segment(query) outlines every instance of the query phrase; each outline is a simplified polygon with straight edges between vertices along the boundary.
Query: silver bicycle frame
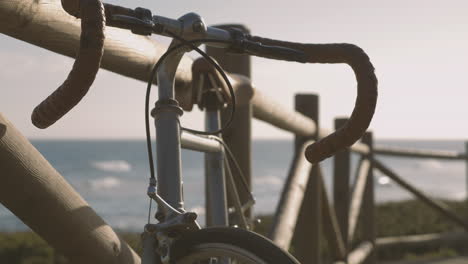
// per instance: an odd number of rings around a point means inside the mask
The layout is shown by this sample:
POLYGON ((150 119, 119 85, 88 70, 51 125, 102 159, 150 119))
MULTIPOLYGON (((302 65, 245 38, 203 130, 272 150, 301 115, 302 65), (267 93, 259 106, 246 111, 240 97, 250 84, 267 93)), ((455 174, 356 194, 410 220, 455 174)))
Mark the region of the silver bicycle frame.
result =
MULTIPOLYGON (((224 170, 224 152, 221 148, 221 151, 212 153, 205 153, 205 181, 206 203, 206 226, 228 226, 228 214, 227 205, 226 184, 226 180, 224 170)), ((207 131, 215 131, 221 128, 220 112, 219 110, 221 102, 216 102, 217 98, 208 98, 207 101, 216 101, 214 102, 207 102, 213 106, 206 106, 206 112, 205 116, 206 128, 207 131)))
MULTIPOLYGON (((170 205, 180 212, 184 211, 182 179, 181 174, 181 153, 182 141, 186 142, 190 149, 197 150, 205 152, 206 184, 207 225, 212 226, 228 226, 227 213, 226 182, 224 172, 224 153, 222 145, 213 139, 198 136, 185 132, 181 133, 180 122, 179 118, 182 112, 173 98, 173 93, 164 92, 160 91, 165 88, 163 80, 167 81, 167 70, 172 68, 176 65, 164 65, 158 72, 160 96, 154 111, 156 130, 157 164, 158 194, 170 205)), ((214 131, 220 129, 220 116, 219 109, 211 109, 206 111, 206 127, 207 131, 214 131)), ((180 55, 174 59, 181 59, 180 55)))
MULTIPOLYGON (((157 74, 159 98, 153 111, 155 120, 156 136, 158 193, 167 203, 180 212, 184 210, 182 189, 181 166, 181 131, 179 119, 183 112, 175 98, 175 91, 174 87, 175 83, 175 73, 184 53, 189 50, 188 47, 183 47, 178 50, 170 54, 158 69, 157 74)), ((193 31, 195 23, 203 23, 202 19, 196 14, 190 13, 180 18, 178 23, 171 23, 178 25, 181 35, 185 38, 189 40, 200 35, 193 31)), ((181 43, 174 39, 169 47, 171 48, 181 43)))
MULTIPOLYGON (((221 144, 213 139, 198 136, 185 132, 181 133, 180 122, 179 118, 182 113, 175 100, 169 96, 164 98, 160 96, 154 112, 156 129, 157 165, 158 193, 166 202, 180 212, 184 211, 183 202, 181 168, 181 140, 187 145, 189 149, 206 152, 205 156, 206 178, 207 206, 209 213, 207 220, 207 225, 227 226, 227 215, 226 186, 224 172, 224 152, 221 144)), ((220 129, 220 117, 219 110, 209 110, 206 114, 206 127, 209 132, 220 129)), ((160 79, 160 90, 164 88, 160 79)), ((162 75, 167 74, 162 71, 162 75)))
MULTIPOLYGON (((175 74, 178 66, 185 52, 190 51, 190 47, 183 46, 167 56, 158 69, 157 74, 159 97, 152 112, 155 121, 156 133, 157 177, 157 196, 154 192, 155 182, 150 181, 148 195, 158 203, 158 215, 159 225, 146 225, 143 240, 143 264, 159 262, 155 249, 159 242, 158 249, 171 243, 172 238, 160 231, 181 227, 199 228, 195 221, 196 214, 184 211, 181 160, 181 147, 199 151, 205 152, 207 225, 212 226, 228 226, 228 213, 225 169, 226 159, 224 153, 224 146, 218 138, 200 136, 181 130, 180 117, 183 113, 175 98, 175 74)), ((220 36, 216 36, 217 30, 208 30, 199 16, 190 12, 179 19, 180 35, 185 39, 189 41, 196 38, 227 39, 226 31, 219 31, 220 36)), ((220 114, 221 103, 218 107, 207 109, 206 114, 206 130, 215 131, 221 127, 220 114)), ((232 176, 228 167, 228 178, 229 194, 238 213, 242 214, 240 202, 234 186, 232 176)), ((161 255, 163 264, 168 262, 168 253, 161 255)), ((179 41, 173 40, 169 48, 180 45, 179 41)), ((216 46, 220 46, 219 42, 216 46)))
MULTIPOLYGON (((177 68, 185 52, 192 50, 188 47, 181 47, 176 51, 172 52, 160 66, 157 72, 159 98, 152 113, 155 119, 156 133, 157 175, 157 190, 160 197, 179 212, 184 212, 183 191, 181 169, 181 142, 184 138, 189 148, 208 152, 206 156, 206 166, 208 209, 210 216, 207 220, 207 224, 227 226, 227 217, 226 186, 224 174, 224 156, 223 149, 220 143, 213 139, 197 136, 189 133, 181 132, 180 117, 183 113, 175 98, 174 80, 177 68)), ((200 16, 190 13, 180 18, 177 22, 172 21, 171 25, 180 25, 180 35, 187 40, 199 38, 206 38, 226 40, 226 31, 207 28, 200 16)), ((219 109, 212 109, 206 113, 206 128, 212 131, 220 128, 219 109)), ((176 39, 172 41, 170 48, 180 44, 176 39)), ((215 46, 224 45, 219 43, 215 46)))

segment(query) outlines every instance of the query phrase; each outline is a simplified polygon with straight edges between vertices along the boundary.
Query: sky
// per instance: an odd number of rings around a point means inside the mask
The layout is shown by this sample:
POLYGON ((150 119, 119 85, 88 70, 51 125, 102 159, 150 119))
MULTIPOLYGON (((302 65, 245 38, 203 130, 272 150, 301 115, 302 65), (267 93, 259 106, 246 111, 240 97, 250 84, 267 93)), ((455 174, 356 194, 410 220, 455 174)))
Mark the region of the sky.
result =
MULTIPOLYGON (((263 0, 213 1, 155 1, 143 0, 135 1, 107 1, 129 7, 143 6, 151 9, 154 14, 176 18, 188 12, 198 12, 208 24, 242 23, 248 26, 253 34, 277 39, 308 43, 352 43, 364 48, 375 67, 379 83, 379 95, 376 112, 370 128, 377 138, 394 139, 468 139, 468 66, 468 1, 464 0, 399 0, 387 1, 365 0, 343 1, 305 1, 299 0, 279 1, 263 0)), ((46 130, 37 129, 30 123, 30 115, 33 108, 65 79, 73 63, 72 59, 11 38, 0 33, 0 112, 9 118, 28 138, 55 139, 130 139, 144 138, 144 100, 145 84, 101 69, 91 90, 82 102, 61 120, 46 130)), ((345 65, 308 65, 252 58, 252 79, 257 89, 287 106, 293 108, 294 93, 315 93, 320 95, 320 118, 322 127, 332 128, 334 117, 349 116, 353 108, 356 92, 356 83, 351 69, 345 65)), ((291 135, 255 120, 253 128, 253 138, 287 138, 291 135)), ((203 128, 203 114, 197 111, 184 114, 182 122, 185 127, 203 128)))

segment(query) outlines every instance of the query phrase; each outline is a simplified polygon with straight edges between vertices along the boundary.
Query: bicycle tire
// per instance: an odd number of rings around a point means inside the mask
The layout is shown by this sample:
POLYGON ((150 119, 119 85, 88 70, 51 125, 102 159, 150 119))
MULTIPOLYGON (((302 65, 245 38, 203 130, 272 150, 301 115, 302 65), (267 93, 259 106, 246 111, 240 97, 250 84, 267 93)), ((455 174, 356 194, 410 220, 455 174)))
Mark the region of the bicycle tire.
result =
POLYGON ((171 248, 170 255, 171 263, 183 264, 208 263, 203 261, 209 260, 209 258, 224 257, 232 258, 242 261, 234 263, 259 264, 300 264, 295 258, 287 252, 279 248, 269 240, 258 234, 243 229, 224 227, 213 227, 199 230, 185 235, 176 241, 171 248))

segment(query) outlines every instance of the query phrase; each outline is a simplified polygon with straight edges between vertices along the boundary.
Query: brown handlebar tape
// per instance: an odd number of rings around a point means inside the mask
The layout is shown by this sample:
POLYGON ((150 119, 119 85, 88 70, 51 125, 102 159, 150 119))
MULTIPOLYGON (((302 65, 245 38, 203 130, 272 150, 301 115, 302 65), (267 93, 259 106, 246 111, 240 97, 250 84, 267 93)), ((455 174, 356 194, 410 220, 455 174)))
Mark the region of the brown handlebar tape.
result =
MULTIPOLYGON (((122 23, 114 20, 111 18, 115 15, 122 15, 134 17, 137 17, 135 10, 121 6, 104 3, 104 10, 106 22, 106 26, 125 27, 122 23)), ((69 14, 77 18, 81 18, 80 9, 80 0, 62 0, 62 6, 65 11, 69 14)))
MULTIPOLYGON (((350 146, 360 139, 369 126, 375 111, 378 93, 377 88, 378 82, 374 72, 374 68, 367 54, 360 48, 351 44, 305 44, 281 41, 251 36, 250 40, 260 42, 265 45, 280 46, 302 51, 306 54, 308 63, 346 63, 352 68, 355 74, 357 82, 357 95, 354 109, 348 121, 345 125, 330 135, 307 147, 305 156, 310 162, 315 163, 319 162, 331 156, 339 150, 350 146)), ((135 16, 134 11, 123 7, 105 4, 105 16, 111 21, 112 15, 118 14, 135 16)), ((81 17, 85 14, 77 11, 82 3, 75 0, 62 0, 63 7, 69 13, 77 17, 81 17)), ((62 86, 47 99, 57 94, 57 98, 63 98, 67 96, 61 95, 65 89, 73 83, 73 78, 71 78, 78 63, 79 55, 72 71, 69 77, 62 86)), ((63 112, 61 109, 66 107, 65 101, 42 108, 54 112, 63 112)), ((35 113, 38 112, 42 116, 42 109, 38 109, 43 104, 49 105, 44 101, 40 106, 35 109, 35 113)), ((60 102, 56 98, 52 98, 49 102, 60 102)), ((84 95, 89 87, 87 89, 79 89, 84 95)), ((94 80, 95 72, 92 78, 90 84, 94 80)), ((59 118, 69 110, 68 108, 59 118)), ((52 124, 55 120, 47 123, 52 124)), ((81 81, 85 84, 85 79, 81 81)), ((80 101, 78 100, 72 107, 80 101)), ((83 47, 85 43, 81 43, 83 47)))
POLYGON ((72 69, 64 83, 59 87, 48 97, 34 109, 31 119, 34 125, 39 128, 46 128, 54 123, 72 109, 85 96, 93 82, 100 66, 101 59, 103 54, 105 18, 103 4, 98 0, 79 0, 79 17, 81 17, 81 28, 80 45, 78 53, 72 69))
POLYGON ((303 51, 306 54, 308 63, 346 63, 352 68, 355 74, 357 82, 357 95, 354 109, 348 121, 343 126, 333 133, 317 142, 307 147, 305 155, 308 160, 312 163, 317 163, 331 156, 336 152, 342 149, 350 146, 360 139, 369 126, 375 111, 378 93, 377 89, 378 83, 372 63, 366 53, 360 48, 351 44, 305 44, 280 41, 257 37, 251 37, 251 40, 260 42, 267 45, 283 46, 303 51))

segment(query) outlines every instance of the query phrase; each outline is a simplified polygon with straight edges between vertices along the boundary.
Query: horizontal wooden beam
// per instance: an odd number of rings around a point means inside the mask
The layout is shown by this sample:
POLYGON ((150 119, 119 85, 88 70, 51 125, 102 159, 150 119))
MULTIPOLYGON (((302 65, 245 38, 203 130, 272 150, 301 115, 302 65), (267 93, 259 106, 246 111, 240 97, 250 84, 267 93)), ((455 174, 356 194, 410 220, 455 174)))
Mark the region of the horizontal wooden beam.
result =
POLYGON ((411 149, 391 147, 385 147, 381 146, 379 147, 374 147, 374 153, 380 155, 396 156, 400 157, 421 158, 443 159, 450 160, 464 160, 468 159, 468 155, 464 153, 460 153, 453 151, 446 151, 424 150, 411 149))
POLYGON ((379 250, 388 248, 393 247, 400 247, 410 249, 415 247, 428 246, 454 246, 459 245, 468 244, 468 233, 464 232, 447 232, 443 233, 426 234, 416 235, 403 236, 389 237, 384 237, 376 239, 376 245, 379 250))
MULTIPOLYGON (((21 0, 0 1, 0 32, 9 36, 69 57, 74 57, 79 45, 80 31, 80 25, 79 21, 64 11, 59 0, 43 0, 39 1, 21 0)), ((136 35, 126 30, 110 27, 106 27, 105 50, 101 65, 105 69, 128 77, 147 82, 153 66, 167 49, 167 47, 147 37, 136 35)), ((318 133, 320 139, 333 132, 326 130, 317 131, 315 122, 309 118, 295 111, 288 109, 268 98, 257 90, 254 91, 252 99, 254 117, 280 128, 301 136, 312 136, 318 133)), ((193 62, 189 57, 184 57, 179 66, 176 76, 176 98, 184 110, 191 110, 193 106, 194 90, 192 86, 192 66, 193 62)), ((231 76, 233 81, 245 88, 246 92, 240 91, 238 95, 247 93, 246 98, 251 98, 252 85, 245 87, 245 79, 231 76)), ((357 143, 350 148, 360 153, 369 152, 365 145, 357 143)))
POLYGON ((257 89, 254 93, 252 100, 252 108, 254 117, 270 124, 278 128, 291 132, 297 136, 308 137, 314 136, 317 131, 315 122, 308 117, 296 111, 292 110, 273 100, 269 97, 262 93, 257 89))
POLYGON ((357 142, 351 146, 350 149, 352 151, 362 155, 365 155, 369 154, 370 150, 368 146, 367 145, 360 142, 357 142))
MULTIPOLYGON (((80 30, 80 21, 63 11, 60 0, 43 0, 39 1, 19 0, 9 0, 0 2, 0 32, 9 36, 69 57, 74 57, 79 44, 80 30)), ((156 42, 147 37, 136 35, 126 30, 110 27, 106 27, 105 51, 101 66, 103 68, 119 74, 146 82, 154 65, 168 48, 164 45, 156 42)), ((252 98, 254 116, 279 128, 304 136, 309 136, 316 133, 315 123, 310 119, 292 110, 286 108, 265 96, 257 90, 252 98)), ((176 76, 176 97, 182 107, 186 110, 191 110, 193 105, 192 72, 192 65, 193 61, 186 56, 180 64, 176 76)), ((252 88, 250 83, 246 86, 246 78, 232 75, 231 81, 242 86, 236 96, 244 103, 243 97, 251 99, 252 95, 252 88)))
MULTIPOLYGON (((78 48, 81 29, 79 20, 71 16, 63 10, 60 0, 43 0, 39 1, 23 0, 6 0, 0 2, 0 32, 9 36, 69 57, 74 57, 78 48)), ((146 82, 154 65, 168 48, 164 45, 156 42, 147 37, 133 34, 129 31, 107 26, 106 31, 105 50, 101 66, 103 68, 119 74, 146 82)), ((192 90, 191 86, 192 76, 192 60, 187 57, 180 62, 176 76, 176 91, 177 99, 184 109, 189 110, 192 106, 192 90)))
POLYGON ((0 113, 0 202, 53 247, 63 254, 69 260, 73 263, 109 263, 135 264, 140 263, 140 259, 125 241, 120 238, 104 220, 100 217, 95 212, 73 188, 46 160, 18 130, 0 113))

